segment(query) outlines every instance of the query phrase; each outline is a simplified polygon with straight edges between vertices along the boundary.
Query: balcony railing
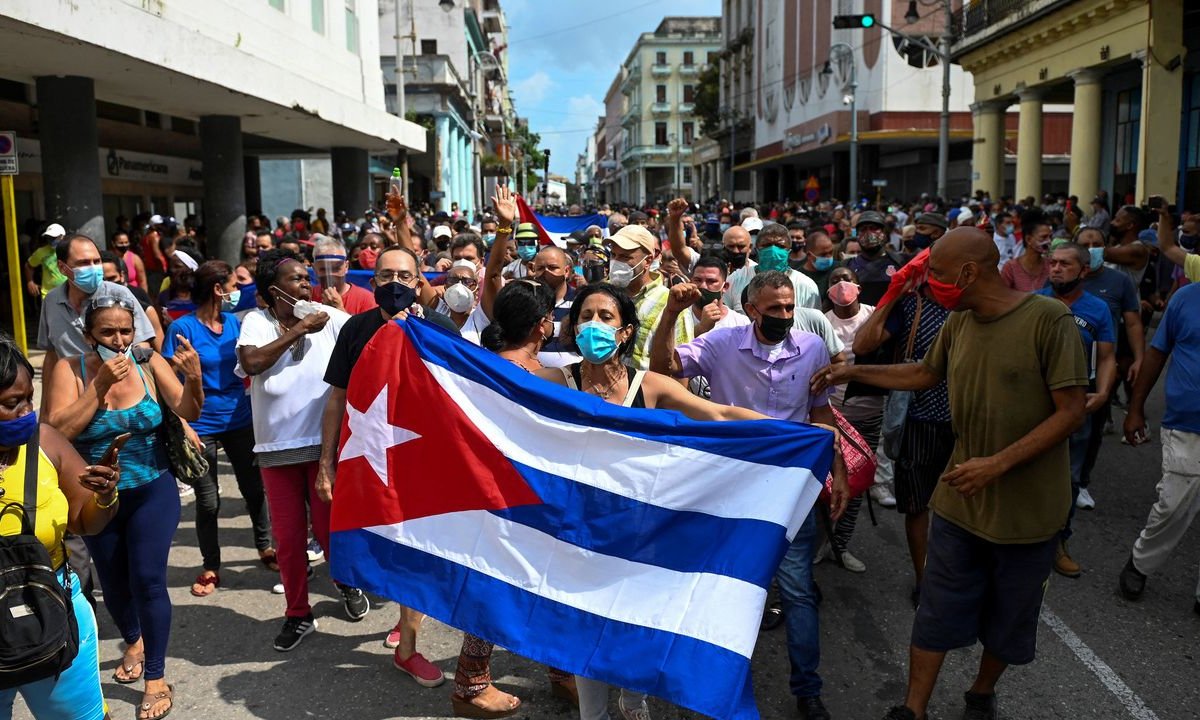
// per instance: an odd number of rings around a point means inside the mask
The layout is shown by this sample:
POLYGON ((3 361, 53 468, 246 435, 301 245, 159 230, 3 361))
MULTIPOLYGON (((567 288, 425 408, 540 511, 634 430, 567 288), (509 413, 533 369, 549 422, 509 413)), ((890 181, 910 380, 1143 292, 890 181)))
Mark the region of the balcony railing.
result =
POLYGON ((969 0, 953 13, 953 26, 956 37, 954 52, 956 53, 968 47, 972 47, 992 36, 1013 31, 1018 27, 1056 8, 1070 3, 1075 0, 969 0))
POLYGON ((695 64, 685 64, 680 66, 679 71, 681 76, 690 77, 697 76, 701 70, 700 66, 695 64))
POLYGON ((695 107, 694 103, 684 102, 679 105, 678 110, 680 114, 693 114, 695 107))
POLYGON ((622 116, 621 122, 622 126, 627 126, 640 120, 640 105, 637 103, 631 103, 622 116))
POLYGON ((651 69, 653 76, 657 78, 669 77, 671 74, 673 69, 671 65, 665 64, 654 64, 651 69))
POLYGON ((651 111, 655 116, 668 115, 672 112, 672 107, 670 103, 662 102, 657 102, 651 105, 651 111))

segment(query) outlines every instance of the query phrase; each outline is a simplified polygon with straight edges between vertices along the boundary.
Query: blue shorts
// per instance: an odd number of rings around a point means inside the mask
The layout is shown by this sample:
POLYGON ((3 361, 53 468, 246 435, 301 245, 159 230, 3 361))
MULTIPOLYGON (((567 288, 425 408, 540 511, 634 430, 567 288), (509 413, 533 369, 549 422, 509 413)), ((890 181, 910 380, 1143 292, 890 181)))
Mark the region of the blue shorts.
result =
POLYGON ((934 512, 931 518, 925 573, 920 590, 920 603, 913 623, 912 644, 918 648, 938 653, 971 646, 978 640, 991 655, 1010 665, 1027 664, 1034 659, 1040 609, 1054 560, 1057 538, 1030 544, 1000 544, 987 541, 943 518, 934 512))
MULTIPOLYGON (((97 626, 92 608, 83 595, 79 578, 72 576, 72 602, 80 635, 78 653, 70 666, 56 679, 52 677, 0 692, 0 720, 12 720, 15 696, 19 693, 36 720, 102 720, 105 715, 105 705, 101 689, 99 669, 97 626)), ((58 570, 59 581, 63 581, 63 570, 58 570)))

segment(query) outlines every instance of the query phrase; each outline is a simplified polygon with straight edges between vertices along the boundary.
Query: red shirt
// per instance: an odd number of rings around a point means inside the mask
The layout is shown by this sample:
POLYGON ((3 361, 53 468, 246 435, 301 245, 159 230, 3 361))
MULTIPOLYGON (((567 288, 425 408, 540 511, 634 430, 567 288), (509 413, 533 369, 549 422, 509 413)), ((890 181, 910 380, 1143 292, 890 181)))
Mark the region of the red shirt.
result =
MULTIPOLYGON (((357 314, 378 307, 372 292, 350 283, 342 294, 343 309, 349 314, 357 314)), ((315 285, 312 291, 312 296, 314 301, 320 302, 323 295, 323 288, 319 285, 315 285)))

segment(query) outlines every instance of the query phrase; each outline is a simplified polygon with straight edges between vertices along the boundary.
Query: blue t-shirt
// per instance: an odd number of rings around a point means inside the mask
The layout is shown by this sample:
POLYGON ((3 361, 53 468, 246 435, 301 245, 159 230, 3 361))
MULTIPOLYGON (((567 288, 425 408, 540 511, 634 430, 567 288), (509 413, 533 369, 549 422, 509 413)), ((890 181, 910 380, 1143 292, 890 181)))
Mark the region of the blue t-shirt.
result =
MULTIPOLYGON (((1088 379, 1095 379, 1098 360, 1097 342, 1115 343, 1115 333, 1109 304, 1089 292, 1085 291, 1070 306, 1083 343, 1084 353, 1088 368, 1088 379)), ((1047 287, 1035 292, 1040 295, 1055 297, 1052 288, 1047 287)))
POLYGON ((224 332, 218 335, 197 319, 195 314, 188 314, 173 322, 167 330, 162 355, 167 358, 173 357, 177 343, 176 335, 184 336, 200 356, 204 402, 200 418, 190 424, 199 435, 212 435, 231 430, 249 428, 252 422, 250 402, 244 381, 233 372, 237 364, 236 345, 240 332, 240 321, 236 315, 226 312, 221 314, 224 332))
POLYGON ((1140 298, 1137 290, 1128 274, 1104 268, 1103 270, 1091 272, 1083 281, 1084 290, 1104 301, 1111 311, 1114 329, 1121 326, 1124 312, 1140 312, 1140 298))
POLYGON ((1200 284, 1192 283, 1178 290, 1171 299, 1150 346, 1163 353, 1172 355, 1168 369, 1165 389, 1166 395, 1166 408, 1162 425, 1172 429, 1193 433, 1200 433, 1200 284))

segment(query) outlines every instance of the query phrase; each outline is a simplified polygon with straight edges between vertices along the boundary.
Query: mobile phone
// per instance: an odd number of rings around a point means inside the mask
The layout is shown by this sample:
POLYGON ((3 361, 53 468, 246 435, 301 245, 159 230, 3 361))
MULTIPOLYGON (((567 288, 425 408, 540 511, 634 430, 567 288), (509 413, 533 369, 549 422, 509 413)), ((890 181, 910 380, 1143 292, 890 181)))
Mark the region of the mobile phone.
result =
POLYGON ((1159 195, 1150 195, 1148 202, 1148 207, 1153 210, 1158 210, 1164 207, 1164 198, 1159 195))
POLYGON ((94 464, 102 466, 111 466, 116 459, 117 454, 132 436, 132 433, 124 433, 115 437, 98 461, 94 464))

